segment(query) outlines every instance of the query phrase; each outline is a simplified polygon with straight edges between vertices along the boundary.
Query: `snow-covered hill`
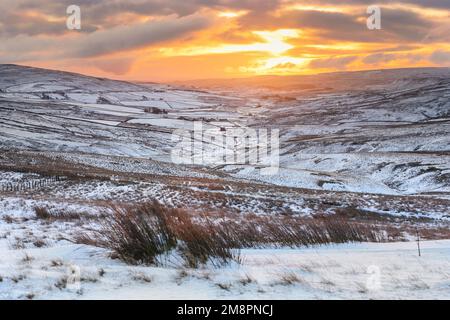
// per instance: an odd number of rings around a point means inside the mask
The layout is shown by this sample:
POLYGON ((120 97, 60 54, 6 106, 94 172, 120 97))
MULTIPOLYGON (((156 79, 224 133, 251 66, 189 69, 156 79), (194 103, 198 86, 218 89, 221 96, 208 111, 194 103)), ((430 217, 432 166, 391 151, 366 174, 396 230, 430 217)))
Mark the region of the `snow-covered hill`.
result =
MULTIPOLYGON (((245 298, 249 299, 280 298, 444 298, 448 296, 448 240, 450 236, 450 73, 448 69, 422 69, 357 72, 302 77, 208 83, 194 88, 150 83, 135 84, 68 73, 13 65, 0 65, 0 258, 0 299, 85 298, 245 298), (366 241, 387 241, 395 243, 347 244, 307 248, 280 248, 274 243, 242 249, 240 265, 234 262, 217 269, 208 264, 197 269, 178 264, 158 266, 132 266, 111 259, 109 250, 73 243, 78 237, 98 228, 111 212, 111 206, 147 202, 155 199, 169 207, 183 208, 196 219, 206 214, 213 220, 259 227, 262 218, 289 231, 288 219, 299 221, 301 226, 323 220, 350 223, 350 235, 355 227, 377 236, 366 241), (189 137, 189 141, 213 143, 211 137, 233 129, 278 129, 280 133, 279 171, 274 175, 261 175, 261 165, 208 163, 176 164, 171 157, 177 139, 189 133, 195 122, 201 122, 204 129, 214 129, 213 134, 189 137), (418 234, 422 240, 423 257, 417 258, 415 238, 418 234), (372 281, 374 272, 380 275, 378 284, 372 281), (78 277, 74 283, 69 281, 74 274, 78 277)), ((247 145, 237 143, 226 151, 245 150, 247 145)), ((211 160, 213 153, 204 156, 211 160)))
POLYGON ((56 151, 145 158, 171 163, 170 153, 174 145, 171 135, 175 129, 192 130, 194 121, 202 121, 205 128, 233 128, 247 126, 255 128, 273 128, 281 130, 281 153, 279 174, 268 176, 261 175, 258 169, 244 165, 221 167, 224 171, 240 178, 262 181, 279 185, 312 189, 392 194, 439 193, 449 194, 450 188, 450 69, 406 69, 328 74, 324 75, 285 78, 286 86, 281 86, 283 78, 272 78, 272 88, 267 88, 269 79, 238 81, 203 85, 212 87, 211 93, 200 90, 183 89, 159 84, 135 84, 68 73, 11 65, 0 65, 0 132, 1 148, 40 151, 56 151))

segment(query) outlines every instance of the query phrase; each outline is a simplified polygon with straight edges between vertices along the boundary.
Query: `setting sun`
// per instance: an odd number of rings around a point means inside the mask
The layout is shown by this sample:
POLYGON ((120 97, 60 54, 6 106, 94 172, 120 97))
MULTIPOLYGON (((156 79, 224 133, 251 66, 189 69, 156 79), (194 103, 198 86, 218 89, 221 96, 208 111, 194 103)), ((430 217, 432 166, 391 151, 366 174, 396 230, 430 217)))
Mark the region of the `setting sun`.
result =
POLYGON ((30 7, 21 15, 11 13, 8 23, 4 22, 0 52, 1 61, 5 63, 12 62, 129 80, 152 81, 166 81, 209 78, 245 77, 263 74, 309 74, 347 70, 364 70, 390 68, 446 66, 450 64, 449 9, 444 5, 426 6, 404 1, 383 4, 380 8, 380 28, 371 29, 366 26, 370 16, 367 5, 361 1, 343 2, 302 0, 251 2, 241 4, 233 1, 204 4, 188 0, 183 4, 155 4, 150 0, 147 6, 130 2, 130 6, 121 6, 119 11, 112 7, 105 11, 103 2, 97 5, 86 3, 80 7, 80 29, 69 30, 66 26, 66 15, 60 15, 66 10, 61 4, 44 11, 35 6, 30 7))
MULTIPOLYGON (((304 316, 304 304, 295 300, 357 300, 450 299, 450 0, 0 0, 0 300, 156 300, 142 307, 146 317, 185 319, 286 319, 304 316)), ((105 308, 129 316, 137 311, 133 306, 105 308)), ((309 302, 312 315, 335 309, 336 303, 326 309, 309 302)), ((11 302, 12 315, 23 309, 11 302)), ((88 315, 77 302, 72 309, 88 315)))

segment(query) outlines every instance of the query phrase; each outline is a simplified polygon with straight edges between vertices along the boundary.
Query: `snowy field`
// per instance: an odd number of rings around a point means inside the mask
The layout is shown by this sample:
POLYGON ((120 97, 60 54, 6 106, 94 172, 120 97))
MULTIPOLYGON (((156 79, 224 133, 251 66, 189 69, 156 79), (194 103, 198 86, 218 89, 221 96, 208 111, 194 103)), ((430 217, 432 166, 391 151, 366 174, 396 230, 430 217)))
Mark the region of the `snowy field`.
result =
MULTIPOLYGON (((9 65, 0 66, 0 299, 358 299, 450 299, 450 71, 446 69, 420 69, 332 74, 298 78, 299 90, 292 84, 288 89, 249 84, 244 80, 207 87, 122 82, 54 71, 9 65), (97 228, 110 214, 111 205, 136 205, 154 200, 169 208, 181 208, 195 215, 206 212, 215 218, 242 223, 263 218, 285 222, 289 219, 341 219, 359 226, 377 228, 377 243, 353 243, 292 248, 261 245, 240 250, 240 263, 234 261, 220 267, 207 264, 194 269, 186 266, 174 253, 161 266, 131 265, 113 257, 110 250, 73 241, 76 237, 97 228), (210 143, 213 136, 233 128, 279 129, 279 168, 274 175, 262 175, 260 164, 175 164, 170 157, 177 142, 173 135, 175 129, 191 130, 200 121, 205 129, 215 129, 191 141, 210 143), (56 213, 54 217, 40 218, 36 209, 56 213), (416 231, 422 236, 420 258, 415 239, 416 231)), ((248 148, 239 143, 224 150, 229 153, 248 148)), ((213 160, 213 154, 204 154, 204 159, 213 160)), ((186 137, 178 132, 175 137, 186 137)))
POLYGON ((189 299, 450 299, 450 240, 421 242, 422 256, 418 256, 416 243, 409 242, 378 244, 368 243, 338 245, 297 249, 256 250, 252 249, 242 251, 242 265, 234 264, 221 268, 206 267, 199 269, 189 269, 174 265, 163 267, 130 266, 108 258, 103 250, 63 242, 57 246, 42 249, 8 250, 3 240, 0 251, 1 257, 0 273, 1 281, 0 299, 189 299))
MULTIPOLYGON (((450 147, 450 71, 446 69, 420 69, 385 71, 378 73, 352 73, 345 75, 316 76, 324 82, 313 91, 295 90, 270 92, 270 89, 234 86, 221 88, 213 87, 210 92, 156 84, 136 84, 45 70, 6 65, 0 67, 0 108, 2 133, 0 140, 2 148, 118 156, 152 159, 172 164, 171 150, 177 145, 171 134, 177 129, 192 130, 196 121, 202 123, 204 129, 215 129, 219 132, 245 127, 256 129, 280 129, 280 158, 278 175, 262 176, 257 166, 233 165, 219 168, 239 178, 262 181, 282 186, 322 190, 391 194, 449 193, 450 189, 450 162, 448 154, 450 147), (340 83, 333 89, 331 83, 340 83), (355 82, 360 89, 355 91, 355 82), (347 82, 340 81, 343 76, 347 82)), ((207 144, 212 138, 206 133, 201 139, 207 144)), ((315 82, 314 78, 305 77, 298 80, 315 82)), ((232 152, 239 150, 237 146, 225 151, 232 152)), ((214 164, 205 163, 205 167, 215 167, 214 164)))

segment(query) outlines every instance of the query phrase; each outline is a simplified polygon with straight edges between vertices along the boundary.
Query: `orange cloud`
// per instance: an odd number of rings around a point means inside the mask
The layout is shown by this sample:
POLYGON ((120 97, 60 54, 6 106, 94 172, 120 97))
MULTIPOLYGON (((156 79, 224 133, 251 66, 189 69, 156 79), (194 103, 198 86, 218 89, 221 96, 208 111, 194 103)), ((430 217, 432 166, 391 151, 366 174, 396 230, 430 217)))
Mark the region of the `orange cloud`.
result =
POLYGON ((7 1, 0 3, 0 63, 19 63, 130 80, 168 81, 207 78, 241 77, 266 74, 305 74, 343 70, 421 66, 448 66, 450 6, 448 0, 434 1, 430 4, 417 0, 379 1, 382 9, 382 30, 368 30, 365 24, 367 0, 340 1, 326 0, 207 1, 195 0, 176 1, 142 0, 126 0, 115 2, 103 0, 82 3, 82 32, 66 30, 64 10, 71 0, 56 1, 43 0, 38 7, 32 0, 7 1))

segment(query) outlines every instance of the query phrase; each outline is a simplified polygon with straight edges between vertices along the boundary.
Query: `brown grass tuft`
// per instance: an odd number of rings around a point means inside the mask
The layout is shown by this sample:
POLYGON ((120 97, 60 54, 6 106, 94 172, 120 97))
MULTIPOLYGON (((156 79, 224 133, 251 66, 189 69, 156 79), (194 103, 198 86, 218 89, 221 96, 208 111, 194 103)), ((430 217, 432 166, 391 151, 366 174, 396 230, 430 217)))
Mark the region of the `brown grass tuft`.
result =
POLYGON ((83 243, 106 248, 112 250, 115 256, 124 261, 131 264, 158 264, 157 257, 172 250, 177 245, 177 240, 168 224, 168 217, 173 211, 163 207, 158 203, 154 202, 135 206, 111 206, 112 215, 106 218, 100 222, 101 228, 91 235, 84 235, 75 240, 80 243, 83 243))
POLYGON ((80 220, 84 218, 95 218, 94 216, 87 214, 82 214, 78 212, 69 210, 61 210, 51 209, 47 207, 41 206, 34 207, 35 218, 39 220, 55 221, 56 220, 68 221, 73 220, 80 220))
POLYGON ((369 241, 376 242, 384 240, 382 232, 375 226, 363 223, 350 221, 336 215, 313 218, 303 218, 284 216, 263 217, 252 215, 230 219, 218 216, 203 214, 192 215, 179 209, 171 209, 163 206, 157 202, 134 205, 114 205, 110 207, 111 214, 104 219, 100 221, 100 228, 92 233, 83 235, 77 238, 76 242, 106 248, 112 251, 112 255, 130 264, 161 264, 161 258, 173 250, 179 254, 187 267, 195 267, 208 263, 218 266, 234 261, 240 262, 239 248, 265 247, 279 247, 283 246, 296 247, 320 244, 369 241))

